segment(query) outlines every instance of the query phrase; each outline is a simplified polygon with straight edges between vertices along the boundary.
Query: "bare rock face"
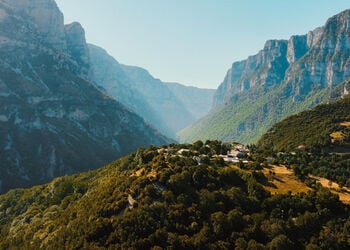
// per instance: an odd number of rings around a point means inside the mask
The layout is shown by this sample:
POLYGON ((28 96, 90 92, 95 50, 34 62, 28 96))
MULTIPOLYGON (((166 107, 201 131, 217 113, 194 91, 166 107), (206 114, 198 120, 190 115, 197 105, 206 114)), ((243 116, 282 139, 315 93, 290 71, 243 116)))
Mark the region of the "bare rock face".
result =
POLYGON ((232 67, 228 72, 223 82, 219 87, 214 97, 214 106, 218 106, 226 102, 232 101, 236 95, 252 88, 252 87, 264 85, 266 87, 280 83, 284 79, 285 71, 289 65, 286 57, 287 53, 287 48, 288 42, 284 40, 270 40, 265 43, 264 49, 257 54, 253 56, 248 57, 248 59, 243 61, 233 63, 232 67))
POLYGON ((288 40, 287 59, 289 64, 291 64, 293 63, 303 56, 309 49, 309 47, 307 41, 307 36, 305 35, 303 36, 293 36, 288 40))
POLYGON ((306 95, 313 90, 337 85, 349 77, 350 77, 350 62, 348 59, 350 56, 350 10, 347 10, 329 19, 324 26, 311 31, 307 35, 293 36, 287 41, 267 41, 263 50, 243 61, 233 63, 232 67, 228 72, 223 82, 219 87, 214 98, 214 106, 218 106, 224 103, 230 102, 236 94, 246 91, 255 86, 272 86, 287 82, 291 85, 291 89, 288 94, 301 97, 306 95))
POLYGON ((33 23, 37 30, 40 34, 44 42, 46 42, 52 45, 56 48, 64 51, 66 48, 64 26, 64 18, 62 14, 54 0, 1 0, 0 3, 4 4, 9 10, 19 16, 30 19, 28 21, 33 23))
POLYGON ((83 28, 80 23, 76 22, 64 26, 66 27, 65 28, 65 35, 68 54, 84 69, 84 74, 88 76, 90 66, 90 62, 89 51, 86 41, 85 36, 85 32, 83 28))
POLYGON ((325 27, 319 27, 312 31, 309 31, 307 35, 307 44, 309 48, 315 45, 316 45, 320 38, 323 32, 323 28, 325 27))
POLYGON ((304 57, 292 66, 288 71, 286 78, 292 85, 297 95, 304 95, 315 89, 322 89, 320 88, 335 86, 347 79, 350 75, 350 62, 348 59, 350 56, 350 10, 347 10, 329 19, 322 30, 318 31, 317 35, 314 35, 312 46, 304 57))

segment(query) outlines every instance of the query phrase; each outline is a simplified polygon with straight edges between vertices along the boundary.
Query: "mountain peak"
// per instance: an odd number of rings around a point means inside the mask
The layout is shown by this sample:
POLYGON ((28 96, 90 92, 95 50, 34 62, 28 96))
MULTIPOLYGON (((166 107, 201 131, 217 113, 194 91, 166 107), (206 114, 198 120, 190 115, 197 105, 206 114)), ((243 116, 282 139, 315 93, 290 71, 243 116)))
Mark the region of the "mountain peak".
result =
POLYGON ((85 31, 81 25, 81 24, 77 22, 73 22, 73 23, 65 25, 64 28, 66 41, 67 49, 68 54, 80 65, 82 66, 84 70, 84 74, 87 75, 89 71, 89 52, 85 37, 85 31))
POLYGON ((280 39, 282 40, 276 39, 270 39, 265 42, 264 49, 269 49, 282 46, 287 43, 287 40, 280 39))
POLYGON ((25 20, 29 19, 29 20, 35 27, 40 34, 43 40, 51 45, 55 48, 64 51, 66 48, 64 28, 64 18, 62 13, 54 0, 0 0, 0 3, 11 12, 15 15, 21 16, 25 20))

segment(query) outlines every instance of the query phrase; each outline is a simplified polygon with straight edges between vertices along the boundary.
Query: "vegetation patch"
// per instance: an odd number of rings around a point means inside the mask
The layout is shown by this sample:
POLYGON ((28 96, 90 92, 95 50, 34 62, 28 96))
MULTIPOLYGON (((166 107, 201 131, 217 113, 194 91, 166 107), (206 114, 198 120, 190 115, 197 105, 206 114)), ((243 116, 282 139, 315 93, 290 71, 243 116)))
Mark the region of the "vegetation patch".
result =
POLYGON ((267 168, 263 168, 263 172, 267 177, 269 181, 264 187, 267 190, 273 194, 285 194, 290 193, 294 195, 301 192, 307 192, 313 190, 297 178, 292 170, 288 169, 284 166, 280 165, 278 166, 274 165, 267 168))
MULTIPOLYGON (((248 152, 244 146, 233 144, 226 144, 216 141, 198 142, 192 144, 170 145, 159 148, 151 147, 138 151, 95 171, 59 178, 48 184, 27 189, 13 190, 0 197, 0 249, 181 249, 349 249, 350 245, 347 237, 350 233, 349 207, 339 201, 339 197, 320 185, 308 188, 295 180, 290 170, 277 164, 270 169, 262 170, 262 166, 269 166, 268 161, 287 161, 287 158, 266 158, 251 145, 248 152), (228 158, 227 152, 245 157, 234 164, 223 159, 228 158), (238 154, 237 149, 246 150, 245 154, 238 154), (268 185, 276 185, 270 194, 268 185)), ((285 166, 291 166, 290 162, 286 162, 285 166)))
POLYGON ((299 145, 305 145, 306 149, 313 150, 311 149, 322 151, 322 150, 331 151, 335 148, 347 148, 350 154, 350 128, 339 124, 348 124, 350 117, 350 98, 345 98, 332 104, 320 105, 313 109, 292 116, 274 125, 266 134, 262 136, 258 143, 258 147, 272 150, 278 152, 282 151, 287 152, 295 151, 299 145))
POLYGON ((347 122, 343 122, 339 124, 342 126, 350 127, 350 122, 348 121, 347 122))
POLYGON ((334 143, 336 141, 343 141, 345 137, 344 133, 340 131, 337 131, 330 134, 330 135, 332 139, 332 143, 334 143))
POLYGON ((332 193, 333 193, 339 196, 339 200, 344 203, 346 204, 350 204, 350 188, 348 187, 343 187, 345 186, 340 187, 339 184, 328 179, 311 175, 310 176, 311 178, 316 180, 316 182, 321 184, 322 186, 330 189, 332 193))

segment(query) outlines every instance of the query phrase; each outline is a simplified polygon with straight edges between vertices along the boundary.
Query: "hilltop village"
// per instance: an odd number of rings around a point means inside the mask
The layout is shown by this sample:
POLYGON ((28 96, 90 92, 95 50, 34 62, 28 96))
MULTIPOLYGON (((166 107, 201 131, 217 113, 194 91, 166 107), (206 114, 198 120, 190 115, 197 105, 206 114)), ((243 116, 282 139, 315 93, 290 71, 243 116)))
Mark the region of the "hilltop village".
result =
POLYGON ((211 160, 217 160, 221 159, 225 162, 240 163, 246 164, 249 163, 248 159, 251 154, 248 146, 239 143, 233 142, 221 144, 221 142, 208 140, 204 144, 201 140, 191 145, 187 144, 163 146, 162 148, 158 149, 158 153, 164 153, 168 157, 176 157, 174 156, 184 157, 193 156, 193 159, 200 165, 204 159, 208 158, 211 160))

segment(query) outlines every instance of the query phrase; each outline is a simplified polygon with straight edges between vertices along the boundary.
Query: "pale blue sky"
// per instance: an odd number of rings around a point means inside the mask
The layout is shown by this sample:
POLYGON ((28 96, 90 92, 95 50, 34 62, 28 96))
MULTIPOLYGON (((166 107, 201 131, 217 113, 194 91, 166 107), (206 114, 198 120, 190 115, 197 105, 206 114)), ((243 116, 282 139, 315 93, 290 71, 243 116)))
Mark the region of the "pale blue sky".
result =
POLYGON ((291 35, 304 34, 313 29, 324 24, 328 18, 350 7, 350 0, 181 0, 55 0, 64 14, 66 24, 76 20, 83 25, 86 33, 87 41, 104 48, 120 62, 126 64, 139 66, 147 69, 155 77, 165 81, 179 82, 188 85, 215 88, 221 83, 228 69, 234 61, 245 59, 250 55, 257 53, 268 39, 288 39, 291 35))

